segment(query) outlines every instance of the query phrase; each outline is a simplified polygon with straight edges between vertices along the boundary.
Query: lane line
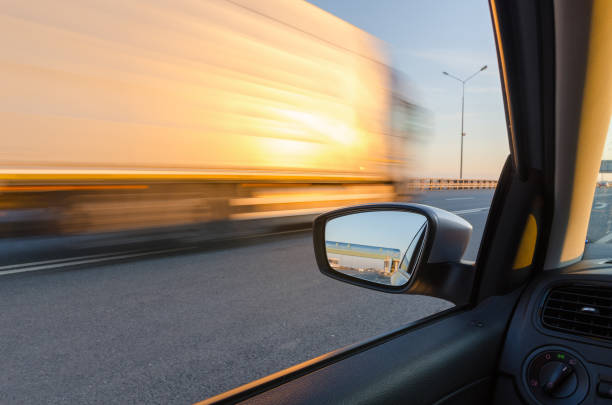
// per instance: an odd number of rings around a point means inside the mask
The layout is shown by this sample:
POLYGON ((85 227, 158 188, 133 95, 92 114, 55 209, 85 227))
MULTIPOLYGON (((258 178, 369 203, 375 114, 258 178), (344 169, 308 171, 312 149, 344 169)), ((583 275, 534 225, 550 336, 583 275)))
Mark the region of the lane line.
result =
MULTIPOLYGON (((106 253, 102 254, 96 254, 59 259, 32 262, 2 266, 0 266, 0 276, 4 275, 66 267, 74 265, 94 263, 98 263, 120 259, 151 255, 194 249, 194 246, 188 246, 177 248, 153 251, 138 251, 134 250, 118 252, 110 254, 106 253)), ((228 241, 235 241, 252 239, 264 237, 293 234, 311 230, 310 226, 309 228, 303 228, 278 232, 274 232, 252 235, 246 235, 228 239, 228 241)))
MULTIPOLYGON (((76 260, 96 258, 97 257, 109 256, 109 253, 103 253, 101 254, 96 254, 81 256, 79 256, 57 259, 31 262, 0 266, 0 272, 6 270, 25 267, 26 266, 32 266, 50 264, 59 263, 76 260)), ((133 250, 131 251, 127 251, 117 252, 113 255, 123 254, 127 254, 132 253, 137 251, 133 250)))
POLYGON ((182 247, 178 248, 168 249, 150 252, 145 252, 125 254, 115 254, 104 257, 100 257, 80 260, 74 260, 62 263, 58 263, 42 265, 28 266, 23 268, 4 271, 0 273, 0 277, 5 275, 53 269, 54 269, 83 264, 98 263, 106 261, 129 258, 154 255, 159 254, 180 251, 189 249, 193 249, 190 247, 182 247))
POLYGON ((480 208, 468 209, 464 210, 452 211, 450 212, 453 213, 457 215, 466 214, 475 213, 487 210, 489 210, 490 207, 484 207, 480 208))
POLYGON ((608 233, 599 239, 594 242, 595 243, 608 243, 611 239, 612 241, 612 232, 611 232, 609 233, 608 233))
MULTIPOLYGON (((193 249, 193 247, 180 247, 178 248, 142 252, 134 251, 126 251, 110 254, 97 254, 67 258, 48 260, 2 266, 0 266, 0 276, 29 272, 61 268, 84 264, 90 264, 122 259, 148 256, 193 249)), ((233 239, 239 240, 250 239, 262 237, 303 232, 311 228, 305 228, 303 229, 292 230, 281 232, 276 232, 253 235, 247 235, 233 239)), ((491 207, 481 207, 479 208, 451 211, 449 211, 457 215, 468 214, 481 212, 489 209, 491 207)), ((612 240, 612 232, 608 237, 612 240)))

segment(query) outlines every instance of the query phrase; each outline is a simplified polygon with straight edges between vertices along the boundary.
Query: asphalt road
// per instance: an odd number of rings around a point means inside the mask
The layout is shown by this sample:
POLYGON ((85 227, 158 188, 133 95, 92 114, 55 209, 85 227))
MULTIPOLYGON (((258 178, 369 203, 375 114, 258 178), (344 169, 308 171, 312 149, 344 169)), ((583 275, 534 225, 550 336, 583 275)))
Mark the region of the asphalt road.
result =
POLYGON ((593 207, 591 213, 590 222, 587 237, 588 240, 593 243, 609 243, 612 239, 612 189, 606 188, 598 188, 596 191, 593 207))
MULTIPOLYGON (((121 262, 85 265, 73 269, 31 272, 0 276, 0 404, 131 403, 189 404, 349 344, 372 337, 449 307, 449 303, 429 297, 389 295, 350 286, 322 276, 316 268, 310 232, 282 235, 206 251, 187 251, 158 256, 144 256, 121 262)), ((430 192, 419 197, 417 201, 455 211, 473 224, 474 232, 465 257, 474 261, 492 196, 492 190, 430 192)))

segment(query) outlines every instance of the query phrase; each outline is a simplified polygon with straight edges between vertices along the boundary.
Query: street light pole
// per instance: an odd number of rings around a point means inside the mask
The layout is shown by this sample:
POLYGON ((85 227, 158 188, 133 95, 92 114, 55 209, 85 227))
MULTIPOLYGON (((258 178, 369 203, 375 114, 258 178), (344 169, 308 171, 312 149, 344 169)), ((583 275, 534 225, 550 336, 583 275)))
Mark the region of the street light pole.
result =
POLYGON ((465 79, 461 79, 444 71, 443 74, 452 78, 462 83, 462 92, 461 115, 461 135, 460 133, 461 138, 460 157, 460 174, 459 179, 462 179, 463 175, 463 139, 465 135, 464 130, 464 102, 465 84, 479 73, 487 69, 487 65, 485 65, 470 76, 465 79))
POLYGON ((465 82, 462 82, 462 96, 461 117, 461 140, 460 161, 460 174, 459 178, 462 179, 463 165, 463 151, 464 135, 465 137, 464 130, 464 98, 465 86, 465 82))

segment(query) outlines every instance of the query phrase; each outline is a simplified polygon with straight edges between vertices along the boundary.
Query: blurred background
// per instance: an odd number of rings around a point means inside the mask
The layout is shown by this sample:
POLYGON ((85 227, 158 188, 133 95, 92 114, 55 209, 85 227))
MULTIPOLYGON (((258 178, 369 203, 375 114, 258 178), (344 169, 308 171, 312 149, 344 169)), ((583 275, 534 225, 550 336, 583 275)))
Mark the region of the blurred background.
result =
POLYGON ((417 158, 410 145, 426 142, 431 120, 427 110, 419 105, 406 74, 390 66, 384 42, 307 2, 254 2, 245 0, 192 2, 159 1, 130 4, 117 1, 74 1, 68 7, 56 8, 51 3, 9 2, 0 18, 0 23, 9 34, 2 37, 0 119, 3 123, 3 139, 0 151, 0 233, 3 237, 133 232, 153 238, 169 235, 208 239, 306 224, 319 212, 345 205, 410 198, 415 181, 410 174, 417 158))

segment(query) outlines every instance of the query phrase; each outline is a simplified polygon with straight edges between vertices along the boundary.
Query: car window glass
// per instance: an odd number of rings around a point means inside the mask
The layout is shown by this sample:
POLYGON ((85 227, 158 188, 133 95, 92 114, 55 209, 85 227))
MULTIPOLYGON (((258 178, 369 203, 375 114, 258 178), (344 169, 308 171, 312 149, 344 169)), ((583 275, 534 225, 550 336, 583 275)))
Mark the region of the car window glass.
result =
MULTIPOLYGON (((497 59, 488 4, 482 0, 289 1, 277 0, 126 1, 58 0, 51 2, 15 1, 0 5, 0 22, 5 37, 0 64, 2 143, 0 150, 0 325, 0 403, 192 403, 329 352, 377 336, 452 307, 451 303, 430 297, 386 294, 341 283, 318 272, 312 245, 312 220, 319 214, 340 207, 366 203, 410 201, 442 208, 466 219, 474 230, 463 259, 475 261, 497 180, 509 150, 497 59)), ((604 209, 591 238, 601 241, 608 234, 606 186, 598 188, 594 215, 604 209)), ((392 257, 385 266, 408 273, 410 264, 392 257)), ((413 249, 409 239, 400 249, 413 249)))

